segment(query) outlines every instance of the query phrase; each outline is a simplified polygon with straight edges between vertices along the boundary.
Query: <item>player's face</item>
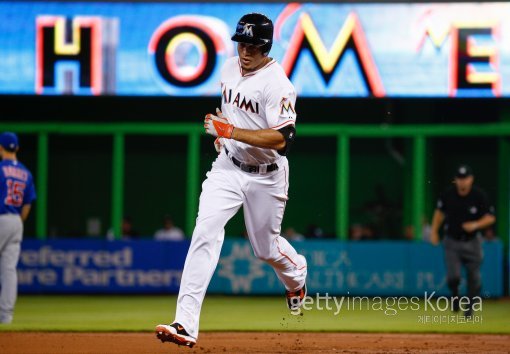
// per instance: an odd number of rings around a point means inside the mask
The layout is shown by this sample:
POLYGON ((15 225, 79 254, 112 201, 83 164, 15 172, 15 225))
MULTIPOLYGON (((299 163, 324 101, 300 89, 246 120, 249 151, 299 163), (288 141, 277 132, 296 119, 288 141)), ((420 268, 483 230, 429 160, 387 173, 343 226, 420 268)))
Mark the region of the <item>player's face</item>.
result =
POLYGON ((474 180, 474 176, 466 176, 468 177, 460 178, 455 178, 455 184, 459 195, 463 196, 467 195, 471 191, 474 180))
POLYGON ((238 42, 238 52, 242 68, 245 72, 249 72, 257 70, 263 66, 266 62, 266 56, 264 56, 259 46, 251 45, 253 44, 242 43, 238 42))

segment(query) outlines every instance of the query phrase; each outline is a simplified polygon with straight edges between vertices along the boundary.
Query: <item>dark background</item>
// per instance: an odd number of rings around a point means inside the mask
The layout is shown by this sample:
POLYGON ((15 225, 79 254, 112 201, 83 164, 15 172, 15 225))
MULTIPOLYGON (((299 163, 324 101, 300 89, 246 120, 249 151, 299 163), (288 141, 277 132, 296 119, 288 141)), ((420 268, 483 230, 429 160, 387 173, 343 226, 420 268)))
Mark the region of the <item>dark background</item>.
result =
MULTIPOLYGON (((289 158, 291 166, 289 201, 282 229, 291 226, 304 235, 312 225, 318 226, 326 236, 334 236, 336 149, 336 139, 299 137, 299 125, 314 123, 391 124, 479 124, 502 121, 510 115, 510 99, 365 99, 299 98, 296 107, 298 114, 297 139, 289 158)), ((48 232, 50 237, 73 237, 86 235, 86 220, 97 217, 101 223, 101 233, 105 234, 110 227, 112 138, 107 136, 72 136, 50 135, 48 232)), ((142 97, 22 96, 7 96, 0 96, 1 121, 24 122, 84 122, 92 124, 108 122, 195 122, 202 125, 202 117, 220 104, 219 98, 142 97)), ((160 225, 163 214, 171 214, 178 226, 183 227, 185 218, 186 166, 187 141, 185 137, 126 136, 125 193, 125 214, 132 217, 135 229, 143 236, 150 237, 160 225)), ((407 221, 403 212, 405 205, 405 190, 408 186, 411 142, 407 139, 353 139, 351 145, 350 224, 372 224, 378 238, 403 239, 407 221), (379 207, 386 209, 382 215, 379 207)), ((450 184, 454 168, 460 163, 470 163, 475 171, 477 183, 486 189, 492 202, 497 202, 498 170, 498 138, 437 138, 428 141, 426 219, 430 219, 437 194, 450 184)), ((36 169, 36 135, 21 135, 20 159, 35 173, 36 169)), ((201 176, 202 180, 216 155, 212 138, 205 136, 201 140, 201 176)), ((241 212, 227 225, 227 236, 241 236, 245 230, 241 212)), ((26 227, 27 238, 35 234, 33 213, 26 227)))

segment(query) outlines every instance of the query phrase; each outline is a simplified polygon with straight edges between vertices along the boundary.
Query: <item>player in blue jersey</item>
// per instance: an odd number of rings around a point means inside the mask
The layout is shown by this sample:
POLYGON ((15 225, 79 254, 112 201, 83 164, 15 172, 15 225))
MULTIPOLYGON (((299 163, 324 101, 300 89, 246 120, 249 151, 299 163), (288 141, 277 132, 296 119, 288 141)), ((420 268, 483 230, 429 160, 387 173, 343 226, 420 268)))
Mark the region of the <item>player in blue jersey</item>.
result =
POLYGON ((35 189, 32 176, 29 170, 17 160, 17 152, 19 148, 18 139, 14 133, 7 132, 0 134, 0 189, 0 314, 0 323, 8 324, 12 322, 14 307, 17 295, 17 278, 16 267, 19 259, 23 230, 23 223, 28 217, 32 203, 35 199, 35 189))

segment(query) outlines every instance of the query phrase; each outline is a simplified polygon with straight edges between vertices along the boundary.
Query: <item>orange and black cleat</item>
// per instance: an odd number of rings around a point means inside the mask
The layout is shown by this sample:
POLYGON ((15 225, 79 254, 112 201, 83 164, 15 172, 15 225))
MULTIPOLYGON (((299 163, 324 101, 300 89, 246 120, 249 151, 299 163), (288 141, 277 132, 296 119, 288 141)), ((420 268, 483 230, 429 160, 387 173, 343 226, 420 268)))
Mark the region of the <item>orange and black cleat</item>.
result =
POLYGON ((292 292, 293 291, 286 291, 286 296, 287 304, 288 308, 292 311, 296 311, 300 309, 307 294, 306 284, 304 284, 302 288, 292 292))
POLYGON ((169 342, 174 343, 180 346, 186 346, 192 348, 196 343, 196 339, 190 336, 183 326, 178 323, 173 323, 169 325, 160 325, 156 326, 155 332, 157 337, 162 342, 169 342))

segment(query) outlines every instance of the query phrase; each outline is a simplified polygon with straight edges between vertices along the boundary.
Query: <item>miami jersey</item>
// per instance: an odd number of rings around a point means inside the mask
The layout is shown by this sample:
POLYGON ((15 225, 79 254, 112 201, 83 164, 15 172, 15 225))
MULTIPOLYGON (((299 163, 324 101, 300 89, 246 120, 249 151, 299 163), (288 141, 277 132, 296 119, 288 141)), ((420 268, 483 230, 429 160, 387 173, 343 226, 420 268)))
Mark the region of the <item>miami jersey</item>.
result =
POLYGON ((29 170, 20 162, 11 160, 0 161, 0 214, 21 214, 22 207, 27 204, 31 204, 36 197, 33 178, 29 170))
MULTIPOLYGON (((269 129, 277 130, 289 125, 295 125, 296 119, 296 113, 295 109, 296 95, 295 88, 287 77, 283 69, 274 59, 259 70, 242 75, 239 57, 233 57, 226 61, 221 72, 221 111, 235 127, 252 130, 269 129)), ((230 139, 224 139, 226 148, 239 160, 249 165, 270 164, 276 161, 281 157, 276 150, 260 148, 230 139)))

